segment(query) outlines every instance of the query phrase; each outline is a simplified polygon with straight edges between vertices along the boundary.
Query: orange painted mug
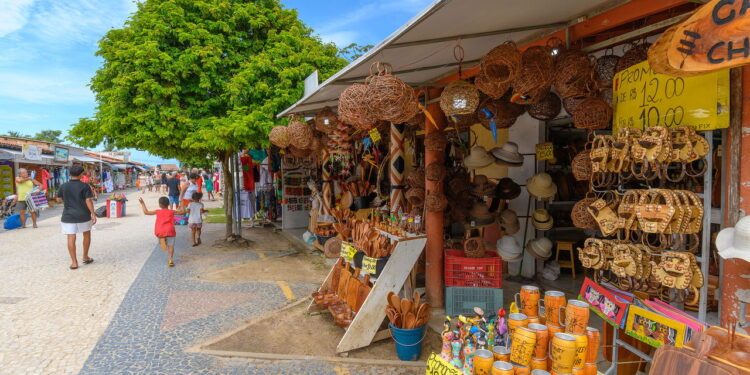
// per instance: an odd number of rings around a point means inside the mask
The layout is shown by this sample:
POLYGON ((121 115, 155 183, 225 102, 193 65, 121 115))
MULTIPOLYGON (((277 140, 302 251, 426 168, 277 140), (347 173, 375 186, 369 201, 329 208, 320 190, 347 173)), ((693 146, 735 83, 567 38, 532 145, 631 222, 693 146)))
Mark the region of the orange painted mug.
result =
POLYGON ((588 345, 586 358, 585 363, 588 364, 596 364, 598 357, 598 351, 600 343, 600 333, 598 329, 591 327, 587 327, 586 334, 588 338, 588 345))
POLYGON ((521 313, 525 314, 529 317, 538 317, 540 294, 540 290, 538 287, 530 285, 525 285, 521 287, 520 292, 514 295, 514 300, 519 308, 521 313), (520 297, 520 304, 519 301, 519 295, 520 297))
POLYGON ((545 372, 548 368, 547 358, 546 357, 544 358, 533 358, 530 363, 529 367, 530 367, 532 371, 535 370, 545 370, 545 372))
POLYGON ((549 337, 549 331, 547 327, 543 325, 536 323, 529 323, 528 328, 534 331, 536 335, 536 345, 534 351, 533 358, 546 358, 548 349, 549 337))
POLYGON ((588 340, 587 335, 583 334, 584 335, 571 334, 575 337, 576 347, 576 355, 575 360, 573 366, 574 369, 582 369, 584 366, 586 360, 587 354, 588 340))
POLYGON ((581 335, 585 335, 589 320, 589 304, 579 300, 570 300, 565 307, 561 308, 559 314, 559 319, 563 322, 562 326, 564 327, 566 332, 581 335))
POLYGON ((563 333, 556 333, 550 343, 550 347, 549 354, 552 361, 552 370, 559 374, 571 374, 572 371, 576 353, 576 346, 575 337, 569 334, 563 333))
POLYGON ((512 313, 508 315, 508 332, 512 340, 514 331, 518 327, 526 327, 528 324, 528 318, 525 314, 519 313, 512 313))
POLYGON ((514 375, 514 366, 510 363, 506 361, 496 361, 493 365, 491 375, 514 375))
POLYGON ((494 363, 494 357, 492 352, 488 350, 484 349, 477 349, 473 358, 474 372, 475 375, 490 375, 493 363, 494 363))
POLYGON ((536 332, 533 330, 526 327, 517 327, 512 337, 511 353, 510 358, 512 363, 523 366, 528 366, 533 355, 536 343, 536 332))
POLYGON ((517 375, 530 375, 530 373, 531 369, 527 366, 522 366, 516 365, 514 369, 515 370, 514 374, 517 375))
POLYGON ((494 346, 492 350, 495 362, 496 361, 500 361, 509 362, 510 360, 510 351, 507 347, 503 346, 494 346))
POLYGON ((587 375, 597 375, 598 373, 598 368, 596 363, 586 363, 584 366, 584 374, 587 375))
POLYGON ((561 326, 559 311, 566 303, 566 298, 564 293, 560 291, 546 291, 544 297, 544 314, 546 319, 545 323, 549 325, 561 326))

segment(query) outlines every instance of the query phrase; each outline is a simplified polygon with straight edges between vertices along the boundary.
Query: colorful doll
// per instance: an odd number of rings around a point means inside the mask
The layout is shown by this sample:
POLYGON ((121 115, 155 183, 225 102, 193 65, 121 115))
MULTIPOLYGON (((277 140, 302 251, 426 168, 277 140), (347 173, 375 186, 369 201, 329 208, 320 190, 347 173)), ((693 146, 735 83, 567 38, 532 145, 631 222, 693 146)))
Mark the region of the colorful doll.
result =
POLYGON ((473 357, 475 354, 475 348, 471 341, 465 342, 463 350, 464 356, 464 362, 463 369, 464 375, 474 375, 473 357))
MULTIPOLYGON (((464 366, 461 360, 461 356, 462 342, 458 339, 456 339, 451 342, 452 354, 452 358, 449 362, 452 366, 458 369, 460 369, 464 366)), ((458 337, 458 332, 454 332, 454 337, 458 337)))
POLYGON ((452 357, 451 356, 451 342, 454 338, 453 332, 450 330, 451 322, 450 317, 447 316, 444 324, 444 328, 442 334, 442 346, 441 357, 448 362, 450 362, 452 357))

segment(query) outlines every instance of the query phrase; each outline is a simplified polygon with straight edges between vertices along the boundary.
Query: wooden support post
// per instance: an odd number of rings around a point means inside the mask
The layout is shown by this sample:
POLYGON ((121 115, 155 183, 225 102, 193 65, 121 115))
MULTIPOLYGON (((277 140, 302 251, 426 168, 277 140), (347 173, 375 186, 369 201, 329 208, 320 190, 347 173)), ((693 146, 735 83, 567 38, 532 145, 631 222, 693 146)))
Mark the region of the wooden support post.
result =
POLYGON ((331 179, 331 175, 329 167, 330 161, 330 153, 327 147, 323 149, 321 154, 322 184, 322 207, 321 214, 330 215, 330 211, 333 206, 332 201, 333 203, 332 195, 333 197, 333 183, 331 179))
POLYGON ((404 196, 404 174, 405 168, 404 145, 404 136, 405 124, 391 124, 390 129, 390 183, 391 187, 390 200, 390 210, 391 214, 395 214, 400 211, 405 211, 404 196))
MULTIPOLYGON (((443 235, 444 229, 444 221, 443 212, 427 212, 425 216, 425 228, 427 236, 426 253, 426 295, 433 307, 442 307, 444 303, 443 261, 444 245, 443 235)), ((436 124, 432 124, 428 119, 425 123, 426 135, 435 132, 443 132, 445 125, 445 118, 438 102, 426 105, 436 124)), ((425 151, 425 165, 435 162, 442 163, 444 155, 443 151, 425 151)), ((425 180, 426 191, 434 191, 442 189, 441 182, 425 180)), ((428 97, 438 97, 443 89, 430 89, 428 97)))

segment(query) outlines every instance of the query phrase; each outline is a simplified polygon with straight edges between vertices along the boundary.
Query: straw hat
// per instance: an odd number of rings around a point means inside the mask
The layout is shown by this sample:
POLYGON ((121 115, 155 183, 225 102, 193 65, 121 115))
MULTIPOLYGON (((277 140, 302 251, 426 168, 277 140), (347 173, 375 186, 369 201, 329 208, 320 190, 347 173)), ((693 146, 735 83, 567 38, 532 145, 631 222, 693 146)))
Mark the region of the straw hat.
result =
POLYGON ((472 184, 472 194, 477 197, 492 196, 494 193, 495 188, 495 184, 490 182, 486 175, 476 175, 472 184))
POLYGON ((480 201, 474 203, 469 214, 469 218, 472 222, 474 226, 485 226, 493 223, 495 220, 494 216, 490 213, 486 204, 480 201))
POLYGON ((521 191, 521 187, 510 178, 506 177, 499 180, 495 190, 495 197, 499 199, 506 200, 511 200, 516 198, 520 195, 521 191))
POLYGON ((745 216, 736 223, 735 227, 731 228, 726 228, 720 231, 716 239, 716 246, 720 256, 725 259, 737 258, 750 262, 750 220, 749 216, 745 216))
POLYGON ((510 167, 522 167, 523 165, 523 163, 510 163, 503 160, 496 159, 495 164, 499 166, 510 167))
POLYGON ((520 224, 518 219, 517 214, 514 210, 510 209, 506 209, 499 215, 498 220, 499 226, 501 230, 508 234, 514 234, 518 232, 520 228, 520 224))
POLYGON ((547 210, 542 208, 543 209, 538 209, 533 213, 532 218, 532 224, 537 230, 544 231, 551 229, 553 225, 553 219, 547 210))
POLYGON ((526 246, 526 250, 533 256, 538 259, 542 260, 546 260, 550 258, 553 245, 551 240, 545 237, 541 237, 529 241, 526 246))
POLYGON ((539 199, 548 199, 552 197, 556 194, 557 190, 557 186, 552 180, 550 175, 546 173, 539 173, 527 180, 527 189, 530 195, 539 199))
POLYGON ((521 260, 522 256, 522 250, 514 236, 506 235, 501 238, 497 243, 497 250, 505 262, 513 262, 521 260))
POLYGON ((519 164, 523 163, 524 159, 522 155, 518 151, 518 145, 513 142, 506 142, 500 147, 496 147, 491 150, 491 154, 497 159, 508 163, 515 164, 519 164))
POLYGON ((494 158, 486 151, 484 147, 476 146, 471 149, 469 156, 464 159, 464 166, 469 169, 476 169, 485 167, 489 165, 494 162, 494 158))

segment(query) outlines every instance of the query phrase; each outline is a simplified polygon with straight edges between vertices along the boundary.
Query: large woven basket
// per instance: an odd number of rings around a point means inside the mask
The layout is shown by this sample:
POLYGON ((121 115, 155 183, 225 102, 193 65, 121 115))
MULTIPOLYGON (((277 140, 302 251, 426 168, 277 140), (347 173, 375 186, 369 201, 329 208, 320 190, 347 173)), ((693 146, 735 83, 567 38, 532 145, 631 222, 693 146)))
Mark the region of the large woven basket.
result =
POLYGON ((597 83, 600 88, 611 88, 613 79, 616 73, 616 70, 620 57, 612 54, 606 54, 596 59, 596 62, 594 66, 595 78, 597 83))
POLYGON ((522 104, 532 104, 542 100, 551 86, 554 70, 554 61, 549 47, 543 46, 534 46, 525 50, 522 54, 522 62, 520 71, 513 81, 513 95, 517 103, 522 104))
POLYGON ((376 119, 370 111, 370 107, 367 98, 367 85, 356 83, 344 89, 339 98, 339 102, 338 111, 340 120, 359 129, 367 129, 374 123, 376 119))
POLYGON ((511 127, 519 116, 524 113, 526 107, 506 100, 500 99, 498 100, 488 100, 481 106, 479 111, 477 111, 477 115, 484 128, 491 129, 491 122, 494 120, 497 129, 502 129, 511 127), (488 111, 492 116, 492 117, 487 113, 488 111))
POLYGON ((573 207, 571 211, 571 218, 574 226, 578 228, 585 229, 597 229, 597 224, 593 216, 589 213, 588 209, 591 204, 597 199, 593 197, 588 197, 578 201, 573 207))
POLYGON ((475 78, 474 84, 481 92, 494 99, 499 99, 507 92, 510 87, 511 82, 499 83, 488 78, 480 71, 475 78))
POLYGON ((444 165, 439 162, 434 162, 429 164, 428 164, 425 170, 425 178, 430 181, 442 181, 445 177, 446 173, 446 169, 444 165))
POLYGON ((329 107, 325 107, 316 114, 314 118, 316 130, 323 133, 328 134, 332 134, 338 125, 339 124, 339 120, 337 116, 329 107))
POLYGON ((428 191, 426 196, 424 205, 426 210, 430 212, 441 212, 445 210, 448 204, 447 199, 443 193, 439 192, 432 191, 428 191))
POLYGON ((272 144, 280 148, 287 148, 289 145, 289 139, 286 126, 277 126, 272 128, 269 134, 269 139, 272 144))
POLYGON ((497 84, 512 82, 516 77, 520 71, 521 59, 521 54, 513 42, 508 41, 492 49, 481 59, 480 64, 481 72, 489 79, 497 84))
POLYGON ((588 99, 588 97, 571 97, 569 98, 563 98, 562 101, 563 107, 566 111, 571 117, 573 113, 575 113, 578 107, 584 100, 588 99))
POLYGON ((301 149, 294 146, 290 146, 289 149, 289 153, 293 156, 297 157, 298 158, 305 158, 311 155, 312 151, 313 150, 305 149, 301 149))
POLYGON ((596 98, 589 98, 585 100, 578 106, 573 114, 573 123, 576 128, 585 129, 606 129, 611 125, 612 113, 612 109, 607 103, 600 99, 596 98))
POLYGON ((442 132, 431 132, 426 135, 424 140, 425 150, 432 151, 445 151, 447 144, 447 140, 442 132))
POLYGON ((485 246, 483 238, 479 237, 470 237, 472 238, 465 239, 463 243, 463 249, 466 257, 471 258, 480 258, 484 257, 485 253, 485 246))
POLYGON ((424 189, 425 183, 425 171, 422 167, 414 170, 406 177, 405 181, 408 186, 412 188, 420 188, 424 189))
POLYGON ((583 52, 579 50, 568 50, 558 56, 555 67, 555 73, 553 79, 553 85, 556 91, 563 97, 567 97, 576 96, 576 91, 581 87, 587 86, 578 81, 585 80, 591 73, 592 68, 591 59, 583 52))
POLYGON ((299 149, 309 149, 311 145, 313 137, 313 131, 311 127, 305 122, 299 121, 301 120, 293 119, 287 127, 287 132, 289 139, 290 145, 295 147, 299 149))
POLYGON ((473 113, 476 109, 479 103, 479 94, 475 86, 463 80, 457 80, 450 83, 442 92, 440 98, 440 107, 446 116, 457 115, 461 115, 473 113))
POLYGON ((530 116, 541 121, 548 121, 557 117, 561 111, 562 105, 559 96, 552 92, 549 92, 542 100, 537 103, 529 105, 527 109, 530 116))
POLYGON ((402 123, 407 121, 413 117, 419 110, 417 97, 413 88, 391 73, 392 71, 390 64, 377 62, 372 65, 377 70, 377 74, 370 77, 366 93, 371 112, 373 113, 376 119, 389 121, 395 123, 402 123))
POLYGON ((578 181, 585 181, 590 179, 592 175, 592 163, 590 155, 590 150, 586 149, 575 156, 572 161, 571 166, 572 171, 574 178, 578 181))
POLYGON ((468 130, 471 126, 480 122, 477 111, 471 114, 463 115, 455 115, 450 117, 453 122, 453 126, 457 131, 462 132, 468 130))
POLYGON ((414 207, 421 207, 424 205, 425 197, 425 192, 424 188, 419 188, 413 187, 408 190, 405 194, 407 201, 414 207))
POLYGON ((650 46, 650 43, 641 43, 633 46, 621 56, 616 66, 616 72, 619 72, 628 68, 643 61, 648 59, 648 50, 650 46))

